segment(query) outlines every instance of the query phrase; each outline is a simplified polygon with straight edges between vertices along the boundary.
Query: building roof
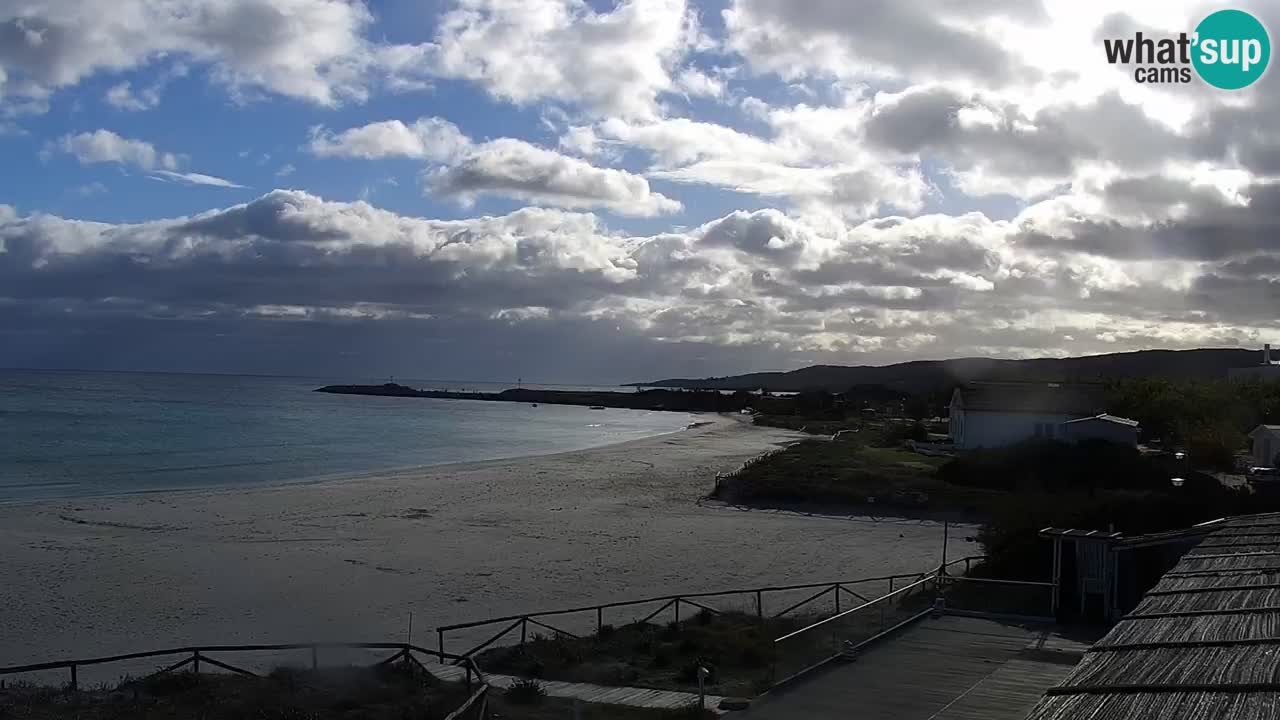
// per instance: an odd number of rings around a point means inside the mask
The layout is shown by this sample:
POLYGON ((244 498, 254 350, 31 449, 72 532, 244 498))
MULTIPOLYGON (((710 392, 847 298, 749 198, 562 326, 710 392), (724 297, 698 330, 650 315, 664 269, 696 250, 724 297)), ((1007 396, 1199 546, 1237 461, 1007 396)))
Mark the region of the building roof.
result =
POLYGON ((1060 720, 1083 717, 1099 720, 1164 720, 1226 718, 1253 720, 1275 717, 1280 708, 1280 668, 1274 660, 1280 651, 1280 513, 1227 518, 1195 546, 1147 593, 1142 602, 1089 650, 1079 664, 1057 687, 1051 688, 1027 718, 1031 720, 1060 720))
POLYGON ((1136 427, 1140 425, 1139 421, 1105 413, 1101 413, 1097 415, 1068 421, 1064 424, 1080 423, 1094 421, 1100 421, 1130 427, 1136 427))
POLYGON ((1046 413, 1079 416, 1096 416, 1105 411, 1104 387, 1100 385, 1038 382, 974 382, 957 389, 962 407, 967 411, 1046 413))
POLYGON ((1253 432, 1260 430, 1264 430, 1272 432, 1280 432, 1280 425, 1262 424, 1257 427, 1253 432))

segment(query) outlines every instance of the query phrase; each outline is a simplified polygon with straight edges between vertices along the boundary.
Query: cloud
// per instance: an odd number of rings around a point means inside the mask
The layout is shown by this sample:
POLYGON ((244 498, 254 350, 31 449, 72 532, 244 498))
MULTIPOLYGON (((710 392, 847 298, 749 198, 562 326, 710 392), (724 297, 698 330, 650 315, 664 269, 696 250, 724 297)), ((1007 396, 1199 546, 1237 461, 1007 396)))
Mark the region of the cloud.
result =
POLYGON ((864 140, 856 130, 860 121, 855 112, 800 107, 787 111, 773 111, 768 117, 773 129, 772 137, 761 137, 719 125, 680 118, 647 123, 633 123, 614 118, 599 124, 599 135, 618 143, 647 151, 655 161, 647 176, 687 184, 705 184, 766 198, 788 200, 796 207, 860 218, 882 209, 918 210, 931 189, 914 163, 884 162, 864 152, 864 140))
POLYGON ((593 157, 606 151, 592 126, 572 126, 559 138, 558 146, 567 152, 585 157, 593 157))
MULTIPOLYGON (((535 205, 506 215, 450 220, 413 217, 300 192, 273 192, 241 205, 135 224, 103 224, 0 209, 0 327, 14 319, 30 334, 55 325, 77 338, 98 319, 174 322, 264 340, 263 322, 299 332, 398 332, 454 349, 438 356, 540 356, 543 343, 597 343, 600 357, 647 358, 722 375, 726 366, 696 365, 695 358, 758 366, 975 354, 1025 355, 1255 341, 1274 326, 1280 276, 1280 129, 1280 75, 1269 73, 1249 89, 1225 94, 1202 84, 1144 85, 1104 60, 1098 38, 1135 27, 1170 33, 1193 27, 1204 8, 1194 3, 1131 3, 1122 18, 1096 4, 1003 0, 870 0, 858 3, 725 0, 721 18, 680 0, 591 3, 580 0, 457 0, 423 25, 430 36, 382 43, 367 5, 336 0, 172 0, 161 4, 125 0, 104 15, 65 1, 0 9, 0 132, 21 114, 44 112, 54 91, 99 76, 91 91, 124 110, 155 104, 161 63, 189 63, 240 102, 292 98, 323 106, 360 102, 378 92, 439 90, 433 101, 458 124, 433 116, 295 131, 314 158, 410 159, 433 199, 505 198, 535 205)), ((102 131, 38 138, 47 150, 176 182, 233 182, 190 171, 188 160, 145 142, 102 131)), ((390 169, 376 166, 352 187, 369 199, 390 169)), ((273 143, 243 160, 275 168, 286 158, 273 143)), ((1267 24, 1280 25, 1275 4, 1245 1, 1267 24)), ((283 173, 291 185, 308 187, 308 172, 283 173)))
POLYGON ((455 158, 469 147, 471 142, 454 123, 435 117, 423 117, 408 125, 399 120, 383 121, 348 129, 336 134, 324 128, 313 128, 308 150, 318 157, 350 157, 368 159, 403 157, 445 162, 455 158))
POLYGON ((296 167, 290 163, 286 163, 277 170, 275 174, 276 177, 281 178, 287 177, 293 175, 296 171, 296 167))
POLYGON ((720 98, 727 92, 723 80, 711 76, 694 67, 685 67, 676 78, 676 85, 680 91, 690 96, 699 97, 720 98))
POLYGON ((622 0, 609 12, 598 12, 575 0, 464 0, 441 17, 429 62, 433 72, 444 77, 465 79, 477 83, 495 97, 522 105, 548 100, 570 102, 593 114, 651 118, 658 113, 658 96, 676 87, 672 76, 688 52, 698 45, 701 36, 696 15, 683 0, 622 0))
POLYGON ((118 110, 129 111, 142 111, 156 107, 159 102, 159 96, 157 92, 149 88, 135 94, 131 87, 131 82, 123 81, 109 88, 104 98, 107 103, 118 110))
POLYGON ((532 202, 572 208, 585 207, 602 207, 624 215, 651 216, 677 212, 683 208, 679 202, 651 190, 646 179, 623 170, 596 167, 585 161, 541 148, 519 140, 504 138, 479 145, 466 153, 458 163, 431 173, 427 177, 427 185, 433 193, 469 198, 484 194, 500 194, 532 202))
POLYGON ((222 178, 199 173, 191 172, 182 173, 165 170, 156 170, 151 174, 160 178, 184 184, 214 186, 228 188, 244 188, 247 187, 222 178))
POLYGON ((56 145, 57 149, 72 155, 82 164, 106 163, 111 162, 135 167, 147 171, 159 169, 174 170, 178 164, 177 157, 171 153, 157 151, 154 146, 145 141, 124 138, 109 130, 101 129, 95 131, 63 136, 56 145))
POLYGON ((108 189, 102 182, 95 181, 90 183, 79 186, 75 188, 75 193, 82 197, 89 197, 107 193, 108 189))
MULTIPOLYGON (((414 49, 372 42, 364 36, 375 19, 364 4, 337 0, 177 0, 161 3, 144 0, 117 0, 106 13, 98 5, 65 1, 7 4, 0 9, 0 93, 38 99, 99 73, 128 71, 167 58, 205 65, 212 79, 228 88, 240 100, 265 91, 326 106, 366 99, 371 86, 380 83, 401 87, 412 84, 414 49)), ((128 86, 117 85, 109 91, 108 101, 128 110, 154 105, 146 93, 136 97, 128 86)))
MULTIPOLYGON (((513 138, 504 138, 476 144, 452 123, 437 117, 423 117, 408 125, 398 120, 376 122, 335 133, 323 128, 313 129, 308 149, 317 156, 374 159, 401 157, 425 160, 433 167, 423 174, 427 188, 437 195, 455 197, 468 204, 480 195, 500 195, 539 204, 571 208, 605 208, 624 215, 653 216, 680 211, 681 203, 651 190, 647 179, 624 170, 597 167, 586 161, 513 138)), ((595 136, 590 127, 577 127, 561 142, 577 146, 584 154, 599 153, 595 136)))
POLYGON ((95 131, 63 136, 57 143, 46 149, 46 153, 58 150, 74 156, 81 164, 114 163, 135 168, 147 173, 154 178, 190 185, 202 185, 235 188, 246 187, 222 178, 195 172, 177 172, 181 159, 172 153, 158 151, 153 145, 145 141, 124 138, 109 130, 100 129, 95 131))
POLYGON ((901 78, 924 72, 934 77, 958 77, 973 81, 1001 83, 1035 73, 986 31, 986 19, 1010 15, 1023 19, 1043 16, 1039 1, 1021 3, 992 0, 962 3, 949 0, 868 0, 856 3, 826 2, 795 3, 784 0, 734 0, 724 12, 729 46, 745 58, 754 69, 793 78, 820 73, 841 78, 901 78))
MULTIPOLYGON (((697 352, 723 357, 717 347, 784 362, 859 357, 886 361, 926 355, 993 354, 1012 356, 1254 341, 1274 326, 1274 305, 1280 295, 1280 246, 1245 241, 1215 252, 1168 254, 1119 253, 1088 241, 1081 228, 1062 221, 1048 200, 1005 222, 977 214, 877 218, 855 223, 818 223, 775 209, 736 212, 690 229, 638 236, 610 231, 594 215, 533 207, 496 217, 440 220, 399 215, 361 202, 333 202, 299 191, 273 191, 247 203, 187 217, 117 225, 0 211, 0 282, 10 318, 21 311, 22 327, 56 318, 163 318, 220 327, 234 317, 242 333, 258 322, 356 323, 368 333, 413 321, 453 339, 456 358, 480 352, 493 321, 513 329, 537 322, 544 339, 554 337, 562 353, 585 352, 607 326, 609 341, 637 349, 660 343, 671 358, 697 352)), ((1260 188, 1252 188, 1250 207, 1222 208, 1209 228, 1204 220, 1116 224, 1107 237, 1160 249, 1173 236, 1204 238, 1203 249, 1224 227, 1258 238, 1274 229, 1280 206, 1260 188)), ((537 355, 543 348, 530 336, 511 346, 537 355)))

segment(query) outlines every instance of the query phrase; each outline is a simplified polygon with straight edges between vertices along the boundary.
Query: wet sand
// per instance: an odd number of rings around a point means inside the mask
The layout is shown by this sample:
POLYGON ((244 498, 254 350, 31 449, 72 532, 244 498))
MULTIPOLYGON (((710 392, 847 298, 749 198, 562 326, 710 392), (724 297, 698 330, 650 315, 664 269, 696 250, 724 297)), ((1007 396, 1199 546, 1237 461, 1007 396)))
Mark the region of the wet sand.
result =
MULTIPOLYGON (((378 641, 402 639, 412 611, 418 640, 433 646, 431 627, 500 615, 662 594, 788 583, 819 582, 925 569, 938 564, 942 527, 929 521, 812 517, 794 513, 752 512, 698 504, 718 472, 734 469, 749 457, 800 437, 788 431, 754 427, 735 417, 708 416, 712 423, 674 434, 584 451, 537 457, 386 472, 309 484, 42 502, 0 507, 0 665, 195 644, 345 640, 378 641)), ((974 551, 953 540, 952 557, 974 551)))

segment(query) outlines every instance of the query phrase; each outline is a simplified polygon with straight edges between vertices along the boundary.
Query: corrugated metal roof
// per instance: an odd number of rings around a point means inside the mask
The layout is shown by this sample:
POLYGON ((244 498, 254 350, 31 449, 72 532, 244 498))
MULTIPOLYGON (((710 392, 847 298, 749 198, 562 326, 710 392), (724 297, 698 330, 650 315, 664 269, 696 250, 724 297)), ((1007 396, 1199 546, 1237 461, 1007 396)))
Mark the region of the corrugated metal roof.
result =
POLYGON ((1047 692, 1027 720, 1063 720, 1082 716, 1098 720, 1162 720, 1224 718, 1271 718, 1280 716, 1280 577, 1280 513, 1234 517, 1223 521, 1173 567, 1130 613, 1086 653, 1085 658, 1061 684, 1047 692))
POLYGON ((1073 416, 1094 416, 1105 412, 1105 389, 1100 385, 1059 383, 999 382, 974 382, 958 389, 962 406, 966 411, 991 412, 1021 412, 1068 415, 1073 416))

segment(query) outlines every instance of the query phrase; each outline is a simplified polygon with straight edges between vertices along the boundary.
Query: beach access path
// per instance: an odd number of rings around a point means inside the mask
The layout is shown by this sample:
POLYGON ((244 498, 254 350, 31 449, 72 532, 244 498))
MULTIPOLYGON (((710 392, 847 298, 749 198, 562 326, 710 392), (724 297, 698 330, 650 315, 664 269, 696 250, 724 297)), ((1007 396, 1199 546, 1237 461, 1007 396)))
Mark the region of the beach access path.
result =
MULTIPOLYGON (((576 699, 584 702, 657 709, 681 709, 700 701, 698 693, 635 687, 604 686, 586 683, 576 683, 541 679, 539 683, 549 697, 576 699)), ((461 681, 467 676, 463 668, 452 665, 428 664, 427 668, 430 673, 443 680, 461 681)), ((485 674, 485 680, 490 686, 499 690, 506 690, 521 679, 510 675, 485 674)), ((708 709, 716 709, 724 697, 716 695, 707 695, 702 700, 708 709)))

